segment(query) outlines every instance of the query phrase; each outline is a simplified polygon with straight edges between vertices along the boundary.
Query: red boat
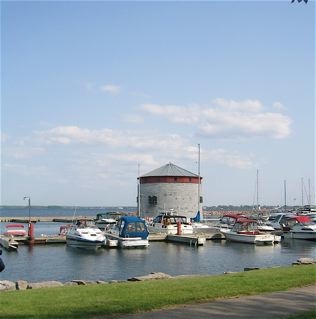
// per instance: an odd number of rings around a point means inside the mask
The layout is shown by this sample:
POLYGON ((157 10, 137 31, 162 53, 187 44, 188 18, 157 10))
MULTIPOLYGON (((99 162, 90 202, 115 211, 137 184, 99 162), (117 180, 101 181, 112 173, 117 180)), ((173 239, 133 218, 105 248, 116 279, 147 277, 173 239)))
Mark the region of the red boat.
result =
POLYGON ((24 225, 19 223, 14 223, 10 224, 7 224, 6 226, 6 230, 4 234, 4 235, 11 236, 27 236, 27 232, 24 228, 24 225))

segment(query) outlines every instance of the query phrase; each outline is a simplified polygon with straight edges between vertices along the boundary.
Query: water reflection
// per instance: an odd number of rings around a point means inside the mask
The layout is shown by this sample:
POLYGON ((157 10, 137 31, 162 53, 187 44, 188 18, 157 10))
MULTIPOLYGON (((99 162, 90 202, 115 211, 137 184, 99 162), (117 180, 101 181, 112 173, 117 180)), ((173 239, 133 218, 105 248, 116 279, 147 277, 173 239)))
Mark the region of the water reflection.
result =
POLYGON ((162 272, 172 275, 199 274, 218 274, 230 271, 241 271, 246 267, 273 267, 283 265, 289 266, 300 257, 316 258, 316 242, 293 240, 287 240, 273 246, 258 246, 247 244, 228 242, 224 241, 207 241, 205 245, 197 248, 184 245, 161 242, 151 242, 147 249, 102 249, 95 251, 74 248, 59 244, 31 246, 20 246, 18 252, 9 252, 4 251, 2 256, 7 268, 0 275, 0 280, 16 280, 23 279, 29 281, 59 280, 64 282, 75 279, 96 280, 125 280, 130 277, 144 275, 154 272, 162 272))

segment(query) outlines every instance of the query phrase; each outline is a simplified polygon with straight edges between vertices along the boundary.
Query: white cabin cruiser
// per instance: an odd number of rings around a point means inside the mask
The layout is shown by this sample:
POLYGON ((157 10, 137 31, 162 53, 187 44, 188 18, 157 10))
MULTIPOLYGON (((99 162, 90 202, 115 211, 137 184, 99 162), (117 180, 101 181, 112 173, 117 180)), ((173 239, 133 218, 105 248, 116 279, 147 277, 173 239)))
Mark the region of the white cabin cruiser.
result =
POLYGON ((275 235, 259 231, 257 221, 244 218, 239 218, 235 223, 232 229, 223 231, 222 232, 226 239, 232 241, 260 245, 273 245, 276 241, 275 235))
POLYGON ((193 227, 191 223, 187 221, 187 217, 185 216, 179 215, 175 215, 171 213, 160 213, 159 215, 154 218, 152 222, 149 226, 149 232, 155 233, 160 232, 168 234, 192 234, 193 232, 193 227))
POLYGON ((118 246, 122 248, 148 248, 149 244, 148 236, 149 234, 146 223, 143 219, 135 216, 122 216, 118 221, 116 225, 109 229, 105 232, 106 240, 106 245, 109 247, 113 247, 118 246))
POLYGON ((312 222, 309 216, 303 215, 299 215, 295 216, 288 217, 284 224, 283 231, 284 238, 300 239, 307 240, 316 241, 316 224, 312 222))
POLYGON ((106 240, 105 236, 102 231, 93 224, 89 224, 85 221, 79 221, 75 224, 70 226, 67 232, 66 237, 66 242, 68 246, 80 248, 86 248, 97 249, 105 245, 105 240, 106 240))

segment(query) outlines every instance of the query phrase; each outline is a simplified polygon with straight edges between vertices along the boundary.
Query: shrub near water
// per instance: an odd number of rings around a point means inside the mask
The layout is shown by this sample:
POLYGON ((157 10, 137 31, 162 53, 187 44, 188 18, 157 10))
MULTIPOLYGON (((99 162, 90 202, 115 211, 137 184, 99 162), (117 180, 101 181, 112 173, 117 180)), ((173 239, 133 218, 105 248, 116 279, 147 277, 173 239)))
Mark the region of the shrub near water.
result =
POLYGON ((80 286, 67 286, 59 288, 47 288, 33 290, 4 292, 0 294, 0 318, 42 318, 46 319, 53 318, 88 318, 119 313, 129 313, 172 305, 209 300, 226 297, 255 294, 282 290, 311 284, 316 282, 316 265, 311 265, 302 266, 274 268, 224 275, 212 276, 197 276, 140 282, 128 282, 112 284, 80 286))

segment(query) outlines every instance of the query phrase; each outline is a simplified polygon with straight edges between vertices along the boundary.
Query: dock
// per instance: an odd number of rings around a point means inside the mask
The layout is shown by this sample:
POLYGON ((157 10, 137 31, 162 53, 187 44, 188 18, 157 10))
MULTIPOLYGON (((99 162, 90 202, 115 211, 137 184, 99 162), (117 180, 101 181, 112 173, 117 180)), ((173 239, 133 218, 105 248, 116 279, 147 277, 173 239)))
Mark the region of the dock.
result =
MULTIPOLYGON (((206 242, 206 240, 221 240, 226 238, 215 228, 206 229, 196 231, 192 234, 172 235, 165 232, 150 233, 148 239, 150 242, 161 241, 166 241, 172 243, 179 243, 197 247, 198 246, 203 246, 206 242)), ((23 237, 19 236, 14 238, 2 235, 0 235, 0 246, 8 250, 17 250, 19 245, 33 245, 66 244, 66 236, 57 234, 55 235, 44 235, 30 239, 28 236, 23 237)), ((32 216, 30 220, 32 224, 43 222, 62 223, 67 224, 75 222, 70 216, 44 216, 36 217, 32 216)), ((29 217, 16 217, 0 217, 0 222, 10 222, 29 223, 29 217)), ((76 216, 75 221, 82 220, 92 221, 95 219, 91 216, 76 216)))
MULTIPOLYGON (((93 217, 89 216, 90 217, 84 216, 76 216, 74 219, 70 216, 62 216, 58 217, 54 216, 34 216, 30 218, 31 223, 44 222, 51 222, 68 223, 77 222, 75 221, 82 220, 93 221, 94 219, 93 217)), ((28 223, 29 221, 29 217, 21 217, 3 216, 5 217, 0 217, 0 222, 7 222, 24 223, 28 223)))
POLYGON ((167 235, 166 239, 168 243, 169 242, 173 242, 187 244, 191 246, 195 246, 195 247, 199 246, 203 246, 206 242, 206 237, 192 234, 193 235, 167 235))

